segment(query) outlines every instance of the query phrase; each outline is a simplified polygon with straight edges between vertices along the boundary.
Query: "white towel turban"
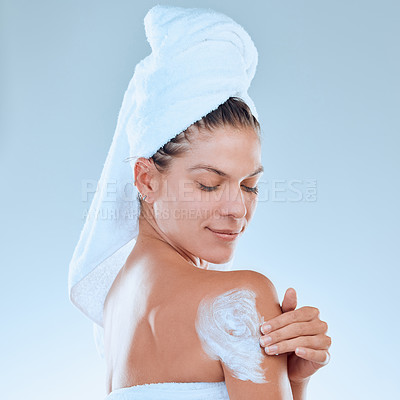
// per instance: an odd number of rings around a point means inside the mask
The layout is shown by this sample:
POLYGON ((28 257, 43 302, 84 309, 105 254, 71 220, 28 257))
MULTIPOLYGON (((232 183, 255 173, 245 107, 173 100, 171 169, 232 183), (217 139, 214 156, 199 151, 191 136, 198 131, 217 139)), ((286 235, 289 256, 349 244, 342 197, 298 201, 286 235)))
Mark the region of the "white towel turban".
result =
MULTIPOLYGON (((134 179, 133 167, 138 157, 150 157, 168 141, 223 103, 231 96, 239 97, 246 102, 254 116, 258 118, 254 104, 247 92, 255 73, 258 57, 257 51, 248 33, 238 24, 224 14, 208 9, 165 6, 157 5, 150 9, 144 19, 145 32, 153 52, 137 64, 133 76, 125 93, 112 143, 107 156, 99 182, 69 267, 68 291, 71 302, 100 327, 103 327, 103 307, 106 296, 116 276, 124 264, 135 243, 138 233, 139 204, 134 179)), ((228 263, 217 265, 210 264, 210 269, 229 269, 233 260, 228 263)))

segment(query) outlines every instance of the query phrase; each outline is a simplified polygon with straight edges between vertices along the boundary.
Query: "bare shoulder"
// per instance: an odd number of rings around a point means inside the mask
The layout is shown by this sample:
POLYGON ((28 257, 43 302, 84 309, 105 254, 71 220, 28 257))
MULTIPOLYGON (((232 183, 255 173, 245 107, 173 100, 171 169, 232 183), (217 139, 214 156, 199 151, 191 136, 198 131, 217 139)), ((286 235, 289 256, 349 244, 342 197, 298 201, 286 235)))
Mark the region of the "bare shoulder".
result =
POLYGON ((235 270, 233 271, 214 271, 210 274, 206 274, 206 280, 200 283, 199 309, 206 303, 230 304, 241 305, 247 304, 247 314, 255 318, 254 311, 260 312, 258 318, 262 322, 275 317, 282 313, 276 289, 274 285, 270 279, 262 273, 252 270, 235 270))
POLYGON ((279 300, 276 289, 272 281, 265 275, 259 272, 251 270, 238 270, 234 271, 229 271, 230 275, 229 283, 232 289, 236 288, 250 291, 254 294, 258 309, 262 310, 266 319, 272 318, 282 313, 279 303, 279 300))
MULTIPOLYGON (((202 300, 199 305, 197 314, 200 318, 208 313, 206 310, 213 310, 224 309, 225 313, 225 317, 230 313, 240 314, 242 318, 247 320, 250 318, 253 324, 259 326, 262 322, 275 317, 282 313, 275 286, 269 278, 261 273, 251 270, 236 270, 221 273, 216 276, 203 292, 202 300)), ((219 316, 223 315, 220 312, 219 316)))
POLYGON ((237 275, 235 279, 240 283, 246 285, 250 285, 256 290, 260 290, 263 292, 267 291, 270 295, 275 296, 276 294, 276 290, 274 285, 270 279, 265 275, 259 272, 252 270, 238 270, 234 271, 229 271, 237 275))
POLYGON ((196 330, 205 353, 212 359, 220 360, 230 399, 254 398, 253 399, 269 398, 278 400, 291 399, 290 385, 287 374, 287 359, 285 354, 277 356, 267 356, 259 343, 261 335, 260 326, 264 321, 272 318, 282 313, 275 287, 269 278, 259 272, 248 270, 231 271, 226 275, 220 276, 221 281, 218 290, 210 290, 199 303, 196 322, 196 330))

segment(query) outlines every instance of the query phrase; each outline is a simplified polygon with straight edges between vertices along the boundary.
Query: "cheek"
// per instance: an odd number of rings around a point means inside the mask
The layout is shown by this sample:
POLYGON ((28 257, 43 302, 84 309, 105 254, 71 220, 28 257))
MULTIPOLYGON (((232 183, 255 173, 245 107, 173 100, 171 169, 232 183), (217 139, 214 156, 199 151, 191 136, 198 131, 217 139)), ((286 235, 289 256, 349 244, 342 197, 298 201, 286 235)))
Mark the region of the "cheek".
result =
MULTIPOLYGON (((198 200, 194 200, 186 199, 187 200, 182 200, 176 203, 174 206, 176 213, 182 217, 180 221, 188 226, 188 229, 194 231, 193 226, 201 224, 205 220, 209 219, 212 214, 212 209, 210 209, 211 203, 198 200)), ((186 228, 181 228, 184 230, 186 228)))
POLYGON ((194 201, 189 198, 182 198, 177 201, 163 201, 154 203, 154 210, 156 214, 159 226, 163 232, 174 236, 176 235, 181 239, 184 237, 193 240, 192 235, 198 235, 200 227, 204 225, 204 221, 209 220, 213 213, 208 207, 210 206, 210 202, 198 201, 194 201))
POLYGON ((247 219, 250 219, 253 215, 257 207, 257 202, 258 204, 257 198, 253 198, 255 199, 252 199, 246 203, 247 213, 247 219))

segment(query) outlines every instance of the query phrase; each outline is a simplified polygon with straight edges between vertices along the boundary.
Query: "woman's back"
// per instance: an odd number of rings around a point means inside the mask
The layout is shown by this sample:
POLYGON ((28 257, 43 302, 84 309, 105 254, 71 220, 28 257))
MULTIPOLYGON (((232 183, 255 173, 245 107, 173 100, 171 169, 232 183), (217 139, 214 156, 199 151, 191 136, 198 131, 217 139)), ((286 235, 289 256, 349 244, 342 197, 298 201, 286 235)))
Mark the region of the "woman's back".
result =
POLYGON ((165 261, 162 266, 145 262, 125 267, 117 277, 107 297, 104 309, 105 347, 107 366, 107 379, 109 391, 124 387, 143 384, 162 382, 216 382, 224 380, 223 370, 218 360, 211 360, 204 352, 195 329, 195 320, 199 302, 208 293, 222 290, 224 285, 228 288, 230 280, 226 278, 235 272, 208 271, 185 264, 172 266, 165 261))
MULTIPOLYGON (((215 297, 235 289, 255 287, 263 275, 253 271, 213 271, 197 268, 187 263, 170 263, 166 260, 155 262, 147 262, 130 259, 117 277, 107 297, 104 309, 105 349, 107 371, 108 393, 129 395, 129 391, 148 390, 173 390, 175 394, 198 389, 201 394, 199 386, 193 387, 189 383, 200 382, 207 386, 200 389, 209 393, 211 398, 228 398, 225 383, 226 373, 219 357, 213 357, 205 351, 196 325, 199 315, 199 303, 208 296, 215 297), (186 385, 175 385, 171 388, 172 382, 188 383, 186 385), (152 385, 169 381, 171 385, 152 385), (141 387, 131 388, 137 385, 144 385, 141 387)), ((262 347, 257 350, 265 358, 262 347)), ((282 355, 274 358, 286 357, 282 355)), ((255 340, 259 337, 257 333, 255 340)))

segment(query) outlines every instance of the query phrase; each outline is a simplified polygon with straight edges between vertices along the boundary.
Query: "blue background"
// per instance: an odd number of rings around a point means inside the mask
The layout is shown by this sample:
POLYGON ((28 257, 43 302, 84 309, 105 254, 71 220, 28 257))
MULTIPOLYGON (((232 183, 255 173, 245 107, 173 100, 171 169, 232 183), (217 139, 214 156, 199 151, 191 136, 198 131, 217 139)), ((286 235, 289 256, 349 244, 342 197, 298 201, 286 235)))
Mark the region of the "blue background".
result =
MULTIPOLYGON (((248 30, 259 52, 259 65, 249 93, 255 102, 263 128, 263 163, 265 167, 261 197, 255 217, 238 245, 234 264, 236 269, 255 269, 267 275, 274 282, 281 300, 287 287, 296 288, 300 305, 317 306, 332 338, 331 363, 317 372, 309 384, 309 400, 393 398, 398 390, 398 357, 399 211, 400 54, 400 3, 394 0, 278 1, 172 1, 163 4, 213 8, 230 16, 248 30), (303 191, 306 180, 316 181, 316 197, 310 201, 301 199, 289 189, 292 180, 299 180, 303 191)), ((81 181, 98 180, 111 142, 123 95, 137 62, 149 54, 142 18, 155 1, 89 0, 53 1, 1 0, 0 19, 1 61, 0 168, 2 225, 1 234, 1 357, 2 399, 101 399, 105 396, 104 363, 96 352, 91 322, 69 302, 67 290, 68 265, 84 222, 83 215, 91 203, 82 199, 81 181)))

